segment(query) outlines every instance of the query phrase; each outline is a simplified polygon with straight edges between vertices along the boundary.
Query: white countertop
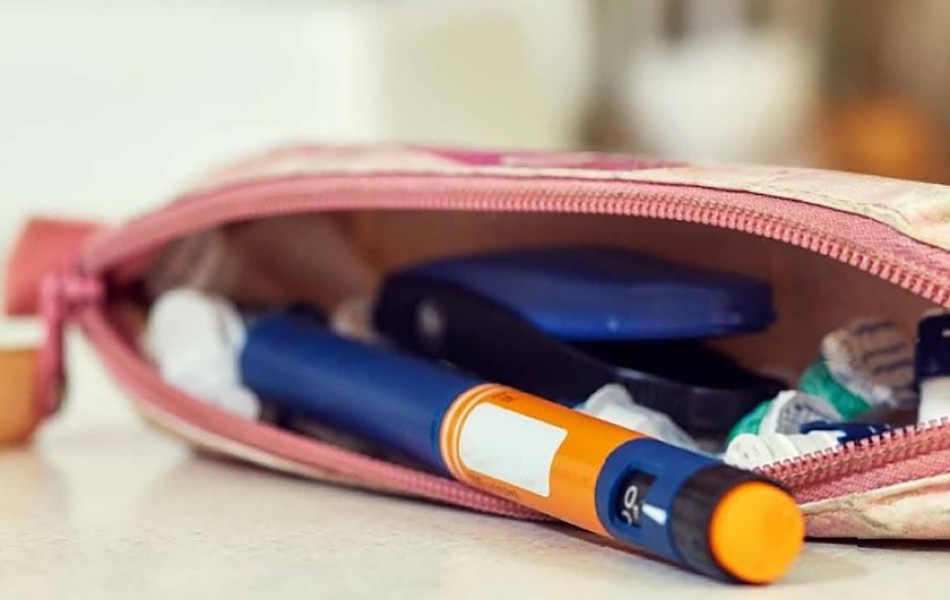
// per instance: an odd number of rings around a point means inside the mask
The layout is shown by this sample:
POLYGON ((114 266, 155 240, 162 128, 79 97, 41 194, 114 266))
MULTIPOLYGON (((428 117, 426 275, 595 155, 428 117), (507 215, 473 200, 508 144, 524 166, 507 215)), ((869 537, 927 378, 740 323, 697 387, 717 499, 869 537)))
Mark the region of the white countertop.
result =
POLYGON ((274 474, 243 465, 195 455, 162 434, 146 429, 126 408, 126 397, 108 378, 84 344, 72 344, 72 392, 65 413, 45 429, 33 447, 0 451, 0 598, 170 598, 177 597, 277 599, 285 597, 486 598, 606 599, 611 598, 713 598, 755 593, 760 598, 836 598, 845 593, 899 594, 919 600, 947 596, 943 585, 950 543, 856 546, 850 543, 809 543, 796 569, 785 581, 766 588, 745 588, 717 583, 649 559, 604 546, 572 530, 468 513, 460 510, 333 487, 274 474))

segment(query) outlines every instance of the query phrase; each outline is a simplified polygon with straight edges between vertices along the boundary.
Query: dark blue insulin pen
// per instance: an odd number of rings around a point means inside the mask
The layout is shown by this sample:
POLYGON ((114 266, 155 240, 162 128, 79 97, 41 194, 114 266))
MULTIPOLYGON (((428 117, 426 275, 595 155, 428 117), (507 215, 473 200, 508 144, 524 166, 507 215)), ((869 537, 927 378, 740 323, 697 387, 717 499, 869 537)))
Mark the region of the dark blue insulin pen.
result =
POLYGON ((282 409, 363 438, 447 476, 596 533, 623 542, 709 576, 742 583, 769 583, 784 574, 799 552, 804 534, 802 514, 793 498, 782 487, 754 473, 733 468, 707 456, 681 449, 535 396, 416 357, 342 338, 326 330, 316 319, 296 311, 284 311, 260 317, 249 324, 246 342, 239 359, 242 379, 250 389, 282 409))

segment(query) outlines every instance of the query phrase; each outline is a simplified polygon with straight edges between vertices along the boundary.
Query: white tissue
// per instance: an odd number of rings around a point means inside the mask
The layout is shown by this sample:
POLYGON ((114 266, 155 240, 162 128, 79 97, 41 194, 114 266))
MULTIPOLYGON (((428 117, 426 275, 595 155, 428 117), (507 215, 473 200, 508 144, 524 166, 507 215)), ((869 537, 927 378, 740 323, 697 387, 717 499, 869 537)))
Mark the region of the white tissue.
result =
POLYGON ((626 388, 618 384, 608 384, 599 389, 585 402, 575 407, 576 410, 589 414, 603 420, 647 435, 665 442, 690 450, 699 451, 696 441, 671 420, 667 415, 644 406, 636 404, 626 388))
POLYGON ((191 289, 177 289, 162 294, 153 306, 149 316, 147 339, 150 354, 165 381, 187 393, 216 406, 250 419, 257 419, 260 414, 260 402, 256 395, 242 385, 237 359, 245 341, 245 328, 239 312, 228 302, 191 289))

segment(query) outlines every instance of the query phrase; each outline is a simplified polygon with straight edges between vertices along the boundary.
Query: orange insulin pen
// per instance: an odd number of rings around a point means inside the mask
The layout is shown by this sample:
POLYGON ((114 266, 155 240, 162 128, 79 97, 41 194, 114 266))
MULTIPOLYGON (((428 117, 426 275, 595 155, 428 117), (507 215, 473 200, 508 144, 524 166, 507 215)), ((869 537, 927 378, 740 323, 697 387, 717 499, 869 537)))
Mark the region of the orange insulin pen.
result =
POLYGON ((310 417, 370 441, 443 474, 590 531, 614 539, 709 576, 742 583, 770 583, 784 574, 799 553, 804 535, 803 519, 795 500, 779 485, 751 472, 730 467, 712 458, 679 448, 511 388, 491 383, 431 362, 335 336, 310 315, 285 310, 251 321, 239 359, 242 380, 250 389, 288 413, 310 417))

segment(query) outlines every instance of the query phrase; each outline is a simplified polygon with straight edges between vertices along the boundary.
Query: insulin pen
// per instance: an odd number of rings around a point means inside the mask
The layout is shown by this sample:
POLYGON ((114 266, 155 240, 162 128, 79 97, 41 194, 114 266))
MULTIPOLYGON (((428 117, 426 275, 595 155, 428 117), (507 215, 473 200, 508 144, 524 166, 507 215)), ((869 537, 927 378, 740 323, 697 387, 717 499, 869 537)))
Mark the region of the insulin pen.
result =
POLYGON ((310 315, 287 311, 266 315, 251 322, 239 357, 241 378, 251 390, 283 408, 359 436, 480 489, 714 577, 744 583, 768 583, 780 577, 797 557, 805 530, 801 513, 793 498, 778 485, 751 472, 733 468, 707 456, 681 449, 520 391, 480 379, 434 363, 336 336, 310 315))

